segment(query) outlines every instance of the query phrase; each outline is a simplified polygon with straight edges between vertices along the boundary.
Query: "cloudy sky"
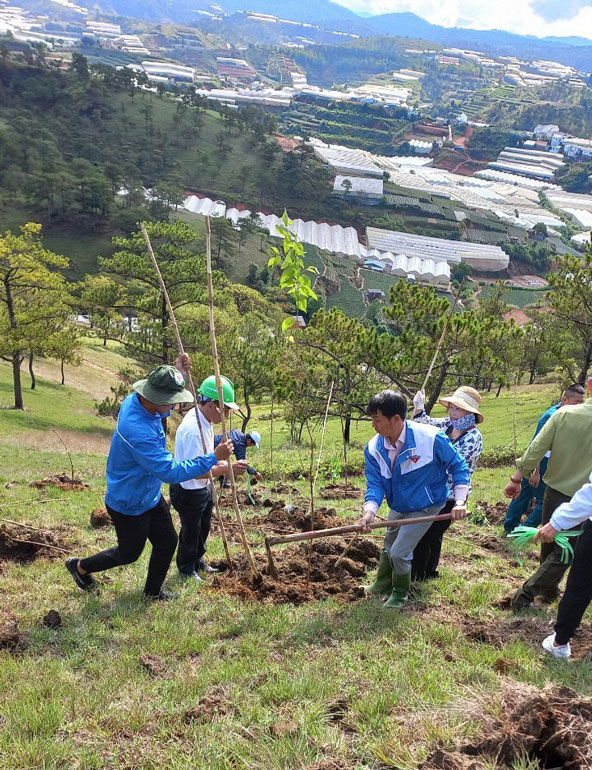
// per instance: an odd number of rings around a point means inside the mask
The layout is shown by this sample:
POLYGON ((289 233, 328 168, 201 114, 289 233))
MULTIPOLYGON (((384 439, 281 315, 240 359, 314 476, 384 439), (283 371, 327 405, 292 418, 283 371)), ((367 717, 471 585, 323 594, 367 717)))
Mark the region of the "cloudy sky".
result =
POLYGON ((502 29, 522 34, 570 36, 572 35, 592 38, 592 0, 494 0, 432 0, 336 0, 341 4, 357 12, 364 12, 373 14, 407 11, 411 11, 433 23, 448 27, 460 26, 478 29, 502 29))

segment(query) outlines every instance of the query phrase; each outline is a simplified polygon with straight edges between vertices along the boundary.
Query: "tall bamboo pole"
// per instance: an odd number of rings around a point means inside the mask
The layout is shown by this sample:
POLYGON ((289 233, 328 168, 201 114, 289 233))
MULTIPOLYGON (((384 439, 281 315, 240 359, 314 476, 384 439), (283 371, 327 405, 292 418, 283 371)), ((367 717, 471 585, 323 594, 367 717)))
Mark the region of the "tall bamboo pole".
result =
MULTIPOLYGON (((224 401, 215 328, 214 309, 214 301, 211 252, 211 232, 210 219, 207 215, 205 219, 206 229, 206 257, 209 317, 209 327, 216 382, 218 392, 221 415, 221 426, 224 439, 226 438, 226 423, 224 411, 224 401)), ((236 491, 236 485, 232 463, 229 462, 229 475, 233 505, 238 523, 240 538, 251 570, 255 578, 259 577, 259 572, 255 563, 247 540, 236 491)))
MULTIPOLYGON (((154 253, 150 239, 144 224, 145 223, 141 223, 141 230, 145 239, 150 257, 160 284, 161 290, 166 302, 176 336, 178 352, 182 355, 185 353, 175 315, 165 283, 154 253)), ((209 481, 212 485, 212 491, 216 516, 218 521, 223 542, 227 562, 230 570, 232 569, 232 564, 228 541, 221 512, 219 505, 219 501, 215 491, 214 478, 210 470, 208 474, 209 481)), ((206 452, 206 444, 203 429, 198 411, 198 395, 190 372, 188 372, 188 378, 190 389, 195 399, 196 421, 198 426, 201 442, 202 450, 206 452)))

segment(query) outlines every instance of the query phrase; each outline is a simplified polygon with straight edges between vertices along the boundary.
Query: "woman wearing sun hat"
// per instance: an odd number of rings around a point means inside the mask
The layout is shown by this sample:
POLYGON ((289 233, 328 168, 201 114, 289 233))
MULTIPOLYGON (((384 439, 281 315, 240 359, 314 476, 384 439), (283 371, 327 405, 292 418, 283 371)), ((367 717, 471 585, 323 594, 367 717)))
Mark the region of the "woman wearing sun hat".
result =
MULTIPOLYGON (((468 386, 458 388, 452 395, 440 399, 439 403, 449 410, 446 418, 430 418, 425 411, 425 393, 418 391, 413 400, 414 409, 413 420, 439 427, 445 432, 455 447, 467 463, 471 477, 477 465, 478 460, 483 450, 482 436, 477 426, 484 418, 480 411, 481 397, 477 390, 468 386)), ((438 576, 437 568, 440 557, 443 536, 451 523, 449 519, 433 523, 414 550, 412 566, 412 579, 421 580, 438 576)), ((449 495, 446 505, 439 514, 449 513, 455 503, 452 485, 449 479, 449 495)))

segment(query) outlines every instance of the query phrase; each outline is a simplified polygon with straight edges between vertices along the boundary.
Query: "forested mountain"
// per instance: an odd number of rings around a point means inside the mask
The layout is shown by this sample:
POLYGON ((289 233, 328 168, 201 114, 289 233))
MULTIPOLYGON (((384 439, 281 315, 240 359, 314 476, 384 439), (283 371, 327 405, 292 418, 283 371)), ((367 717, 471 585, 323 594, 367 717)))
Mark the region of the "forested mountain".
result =
POLYGON ((592 40, 575 38, 573 44, 568 44, 565 40, 543 39, 532 36, 514 34, 500 30, 475 30, 463 28, 447 28, 432 24, 412 13, 392 13, 370 17, 363 21, 377 33, 435 41, 448 46, 474 48, 499 55, 510 55, 526 59, 550 59, 588 71, 592 65, 592 40))
MULTIPOLYGON (((326 0, 255 0, 226 0, 213 4, 231 13, 240 10, 244 10, 275 15, 291 20, 312 23, 318 23, 335 20, 356 21, 360 18, 353 12, 342 6, 326 0)), ((125 16, 149 19, 153 21, 185 21, 199 19, 196 9, 214 10, 207 0, 100 0, 95 4, 106 12, 125 16)))

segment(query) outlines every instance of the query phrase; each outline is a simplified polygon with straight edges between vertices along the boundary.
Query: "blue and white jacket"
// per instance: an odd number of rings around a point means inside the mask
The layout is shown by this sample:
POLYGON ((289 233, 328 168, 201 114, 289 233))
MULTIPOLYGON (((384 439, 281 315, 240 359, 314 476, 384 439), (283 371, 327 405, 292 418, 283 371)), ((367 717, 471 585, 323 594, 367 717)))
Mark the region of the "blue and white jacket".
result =
POLYGON ((179 483, 206 474, 217 462, 216 454, 209 454, 177 463, 166 447, 166 438, 160 414, 152 415, 141 404, 136 393, 132 393, 122 402, 107 461, 106 475, 107 485, 105 500, 108 506, 119 513, 132 516, 139 515, 156 506, 160 500, 162 483, 179 483))
POLYGON ((390 509, 402 512, 419 511, 437 504, 443 507, 447 499, 447 481, 450 473, 454 485, 468 485, 470 481, 469 469, 465 460, 456 450, 445 433, 435 427, 406 421, 406 437, 404 445, 391 470, 388 452, 384 446, 384 438, 378 434, 372 438, 365 448, 365 472, 367 484, 365 502, 375 502, 379 508, 385 497, 390 509))

